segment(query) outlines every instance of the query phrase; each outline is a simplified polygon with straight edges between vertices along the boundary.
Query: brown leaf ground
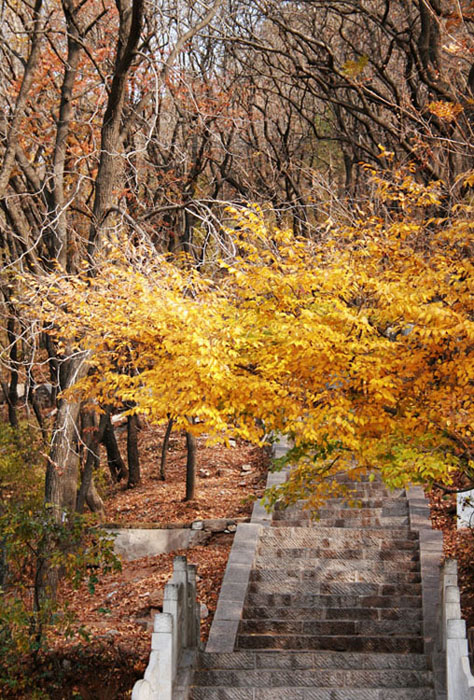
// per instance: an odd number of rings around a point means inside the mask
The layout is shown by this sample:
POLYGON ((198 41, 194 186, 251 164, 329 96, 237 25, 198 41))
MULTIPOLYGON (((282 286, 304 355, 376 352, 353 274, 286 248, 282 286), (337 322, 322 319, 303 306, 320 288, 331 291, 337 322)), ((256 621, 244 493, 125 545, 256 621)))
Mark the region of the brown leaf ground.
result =
MULTIPOLYGON (((209 611, 201 625, 201 636, 204 642, 208 635, 233 538, 233 534, 217 533, 203 546, 122 563, 122 572, 113 572, 101 577, 91 595, 85 585, 75 592, 63 584, 61 595, 76 618, 75 626, 78 631, 68 640, 56 632, 51 637, 52 652, 41 667, 46 676, 42 684, 49 697, 58 700, 73 698, 116 700, 130 697, 133 683, 142 676, 149 656, 153 615, 161 610, 164 583, 170 578, 173 558, 176 554, 187 554, 188 562, 198 565, 198 599, 209 611), (80 626, 88 635, 88 640, 81 639, 80 626)), ((238 440, 229 447, 220 445, 207 448, 203 438, 198 439, 196 498, 184 503, 186 450, 184 435, 171 434, 165 483, 158 478, 163 430, 144 424, 139 439, 142 480, 139 486, 128 490, 125 484, 114 484, 105 473, 97 480, 106 506, 105 523, 136 525, 154 523, 189 523, 195 520, 223 517, 249 519, 254 500, 262 495, 265 486, 268 457, 265 451, 238 440)), ((123 431, 120 440, 123 455, 125 450, 123 431)))

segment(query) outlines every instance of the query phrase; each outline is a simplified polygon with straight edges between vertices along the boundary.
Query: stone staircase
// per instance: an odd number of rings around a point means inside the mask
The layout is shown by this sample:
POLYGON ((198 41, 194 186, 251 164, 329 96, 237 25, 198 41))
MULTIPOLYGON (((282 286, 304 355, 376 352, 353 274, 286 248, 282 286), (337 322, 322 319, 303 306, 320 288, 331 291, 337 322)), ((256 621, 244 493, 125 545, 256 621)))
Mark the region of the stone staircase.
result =
POLYGON ((201 652, 189 698, 196 700, 435 700, 433 680, 424 646, 418 533, 410 530, 408 504, 404 490, 388 494, 382 484, 367 481, 354 486, 354 496, 359 502, 359 508, 348 508, 341 499, 331 499, 320 513, 320 521, 311 521, 300 505, 273 514, 272 526, 261 529, 232 653, 201 652))

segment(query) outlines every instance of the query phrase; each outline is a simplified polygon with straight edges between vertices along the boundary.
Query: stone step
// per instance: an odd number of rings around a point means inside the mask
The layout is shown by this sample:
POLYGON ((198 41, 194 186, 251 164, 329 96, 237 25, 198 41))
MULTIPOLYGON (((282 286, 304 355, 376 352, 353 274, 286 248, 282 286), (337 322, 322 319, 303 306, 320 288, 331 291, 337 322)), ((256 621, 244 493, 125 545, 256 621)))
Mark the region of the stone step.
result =
POLYGON ((244 606, 242 613, 242 619, 302 620, 308 619, 317 620, 390 620, 408 622, 422 619, 422 608, 401 608, 347 607, 324 608, 308 607, 294 607, 244 606))
POLYGON ((415 653, 422 653, 424 646, 423 639, 418 636, 414 637, 410 636, 401 637, 342 635, 344 636, 330 635, 290 635, 262 634, 244 635, 238 634, 236 638, 236 649, 251 649, 260 650, 264 649, 303 650, 329 650, 343 652, 415 653))
POLYGON ((344 653, 325 651, 292 652, 276 651, 236 651, 231 653, 216 653, 200 652, 198 662, 199 668, 204 669, 328 669, 371 669, 380 670, 387 669, 428 670, 427 657, 423 654, 344 653))
POLYGON ((355 496, 369 498, 402 498, 405 496, 405 492, 401 490, 390 491, 387 488, 380 484, 374 484, 350 482, 347 482, 338 484, 342 487, 341 495, 334 498, 340 498, 351 499, 355 496))
POLYGON ((393 528, 385 530, 381 528, 371 528, 367 529, 330 527, 322 525, 316 528, 308 527, 281 526, 277 528, 268 528, 262 533, 259 544, 260 547, 271 546, 281 547, 291 545, 296 547, 327 546, 342 542, 347 542, 361 544, 368 546, 375 544, 386 543, 395 548, 400 543, 407 543, 405 547, 418 540, 418 535, 407 528, 393 528))
MULTIPOLYGON (((324 581, 278 580, 250 582, 247 591, 252 594, 267 593, 302 593, 326 595, 359 596, 387 596, 398 597, 406 595, 411 596, 421 595, 421 583, 401 583, 397 584, 385 583, 374 583, 361 581, 341 582, 336 581, 330 582, 324 581)), ((398 607, 394 600, 394 605, 398 607)))
POLYGON ((351 595, 325 594, 317 593, 312 590, 308 592, 291 593, 287 592, 268 592, 259 591, 257 586, 257 591, 248 591, 246 602, 246 606, 268 607, 272 606, 276 607, 327 608, 387 608, 408 609, 421 608, 421 599, 419 595, 404 595, 395 597, 391 595, 351 595))
MULTIPOLYGON (((268 535, 266 541, 260 543, 256 553, 263 553, 268 554, 277 550, 305 549, 313 551, 318 549, 353 552, 364 552, 357 558, 371 558, 378 550, 392 553, 395 551, 407 555, 419 552, 419 541, 411 539, 392 539, 386 536, 379 538, 367 535, 363 540, 360 530, 356 531, 343 528, 332 528, 342 535, 331 538, 324 534, 320 538, 318 529, 302 528, 300 532, 304 533, 299 538, 296 534, 293 538, 287 535, 282 538, 269 539, 268 535), (353 539, 344 533, 358 533, 357 537, 353 539), (313 533, 308 536, 308 532, 313 533)), ((279 528, 273 528, 272 532, 277 533, 279 528)), ((379 533, 389 532, 380 529, 379 533)), ((291 528, 297 532, 299 528, 291 528)))
POLYGON ((424 652, 418 534, 409 530, 408 504, 404 490, 389 492, 378 478, 371 482, 368 475, 357 482, 350 481, 344 472, 335 478, 346 490, 346 498, 358 501, 358 507, 350 509, 348 501, 339 497, 330 499, 318 512, 317 521, 298 503, 287 509, 276 506, 271 527, 261 531, 233 652, 224 654, 201 653, 189 700, 435 700, 432 675, 424 652))
POLYGON ((210 670, 197 670, 194 680, 195 685, 211 686, 221 686, 247 688, 291 687, 293 685, 301 687, 372 688, 409 688, 426 687, 431 683, 432 677, 430 671, 408 670, 358 670, 353 669, 347 670, 320 669, 314 670, 289 670, 281 669, 263 670, 231 670, 214 669, 210 670))
MULTIPOLYGON (((348 500, 347 497, 338 497, 328 498, 325 503, 317 512, 321 514, 326 512, 330 513, 337 509, 342 509, 346 512, 356 510, 360 508, 400 508, 407 511, 408 503, 404 496, 388 497, 382 494, 378 495, 376 494, 366 498, 352 499, 348 500)), ((274 514, 281 512, 290 512, 294 510, 298 510, 304 513, 309 512, 305 507, 305 500, 300 500, 293 505, 285 507, 277 502, 274 509, 274 514)))
MULTIPOLYGON (((320 519, 326 516, 355 518, 364 513, 380 517, 387 516, 405 515, 408 511, 408 502, 404 499, 393 499, 391 500, 380 498, 375 505, 375 499, 368 499, 362 500, 356 505, 351 506, 346 503, 336 502, 328 502, 317 510, 317 515, 320 519)), ((306 516, 312 513, 299 503, 285 508, 277 506, 274 511, 273 517, 278 518, 281 516, 286 519, 293 515, 306 516)))
POLYGON ((365 582, 382 584, 386 583, 396 585, 414 583, 420 583, 421 579, 419 572, 407 571, 398 572, 383 570, 376 571, 373 567, 352 567, 342 564, 338 565, 333 562, 329 562, 332 566, 319 565, 313 568, 291 568, 273 569, 265 568, 253 569, 250 573, 250 582, 274 582, 285 587, 287 582, 304 581, 323 581, 328 584, 334 581, 343 582, 365 582))
POLYGON ((275 557, 267 553, 259 554, 254 563, 254 570, 270 569, 278 566, 278 570, 291 571, 296 569, 307 571, 316 571, 322 575, 335 572, 342 572, 348 569, 359 571, 371 571, 375 573, 419 573, 419 562, 411 559, 398 561, 391 561, 372 559, 364 559, 352 558, 348 560, 341 551, 341 556, 337 558, 333 557, 296 558, 288 555, 275 557))
POLYGON ((189 700, 435 700, 434 691, 430 688, 397 688, 343 689, 318 687, 306 688, 291 686, 286 688, 281 687, 259 688, 197 687, 191 689, 189 700))
POLYGON ((270 619, 242 619, 239 626, 239 634, 244 635, 278 634, 289 635, 311 635, 332 636, 336 635, 363 636, 415 636, 422 634, 422 624, 420 620, 411 621, 407 620, 368 620, 364 619, 352 620, 348 619, 328 620, 318 620, 305 618, 297 620, 280 620, 274 616, 270 619))
POLYGON ((256 561, 269 559, 273 561, 281 559, 291 561, 295 564, 299 561, 328 559, 343 560, 350 560, 352 566, 352 560, 403 562, 408 561, 419 562, 419 550, 416 542, 407 550, 396 550, 375 548, 365 549, 360 546, 356 548, 342 541, 338 546, 326 546, 306 548, 296 547, 258 547, 256 555, 256 561))
POLYGON ((323 508, 319 509, 315 517, 298 508, 289 508, 285 510, 276 511, 273 516, 273 525, 279 521, 306 521, 307 526, 320 523, 321 524, 336 519, 342 519, 350 523, 370 527, 370 522, 380 522, 387 526, 392 524, 396 527, 404 526, 408 524, 408 507, 406 503, 401 503, 389 508, 382 507, 372 508, 365 506, 358 508, 323 508))
POLYGON ((274 519, 272 523, 272 528, 287 527, 310 527, 316 529, 324 527, 345 528, 353 528, 357 525, 362 528, 379 529, 399 528, 410 525, 408 517, 379 517, 360 514, 360 522, 354 517, 349 519, 343 516, 339 517, 327 517, 321 520, 311 520, 301 517, 296 517, 289 519, 274 519))

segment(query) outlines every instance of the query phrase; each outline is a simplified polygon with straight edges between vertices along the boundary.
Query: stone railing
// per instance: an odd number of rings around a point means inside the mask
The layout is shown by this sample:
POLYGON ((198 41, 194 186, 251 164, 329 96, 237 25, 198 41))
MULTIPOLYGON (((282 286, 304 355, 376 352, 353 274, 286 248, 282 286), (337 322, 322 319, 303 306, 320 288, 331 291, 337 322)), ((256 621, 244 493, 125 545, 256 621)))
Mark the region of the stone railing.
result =
POLYGON ((457 560, 447 560, 442 571, 441 591, 442 599, 441 613, 442 617, 441 624, 441 640, 443 651, 446 655, 446 678, 447 700, 474 700, 474 679, 470 666, 468 644, 466 633, 466 622, 461 618, 460 595, 457 573, 457 560))
POLYGON ((191 668, 199 646, 200 628, 200 620, 199 609, 196 598, 196 566, 188 564, 185 556, 175 556, 172 576, 164 589, 163 612, 155 616, 151 645, 150 659, 143 678, 135 683, 132 693, 132 700, 170 700, 179 696, 179 687, 187 684, 186 674, 191 668))

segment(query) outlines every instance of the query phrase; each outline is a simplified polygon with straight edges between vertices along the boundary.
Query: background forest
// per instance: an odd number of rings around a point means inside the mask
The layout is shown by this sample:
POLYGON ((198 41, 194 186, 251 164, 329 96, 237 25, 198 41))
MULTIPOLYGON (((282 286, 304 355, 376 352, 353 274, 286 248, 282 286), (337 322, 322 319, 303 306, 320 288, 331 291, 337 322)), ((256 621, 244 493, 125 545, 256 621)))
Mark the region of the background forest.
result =
POLYGON ((97 485, 99 444, 105 444, 111 476, 134 487, 141 481, 137 437, 139 419, 185 431, 188 451, 188 497, 192 499, 195 440, 205 434, 210 442, 244 439, 260 446, 274 434, 288 434, 296 445, 289 458, 300 462, 287 485, 267 497, 289 503, 303 495, 315 509, 328 491, 333 470, 378 471, 389 485, 417 482, 442 485, 445 491, 473 487, 474 364, 473 253, 474 3, 469 0, 200 1, 94 0, 8 0, 0 7, 0 176, 1 328, 0 375, 4 406, 0 431, 0 646, 7 661, 0 673, 14 687, 13 667, 22 653, 38 653, 54 611, 59 572, 75 583, 119 566, 106 539, 91 532, 84 510, 100 515, 104 505, 97 485), (112 420, 118 412, 126 415, 128 464, 119 455, 112 420))

